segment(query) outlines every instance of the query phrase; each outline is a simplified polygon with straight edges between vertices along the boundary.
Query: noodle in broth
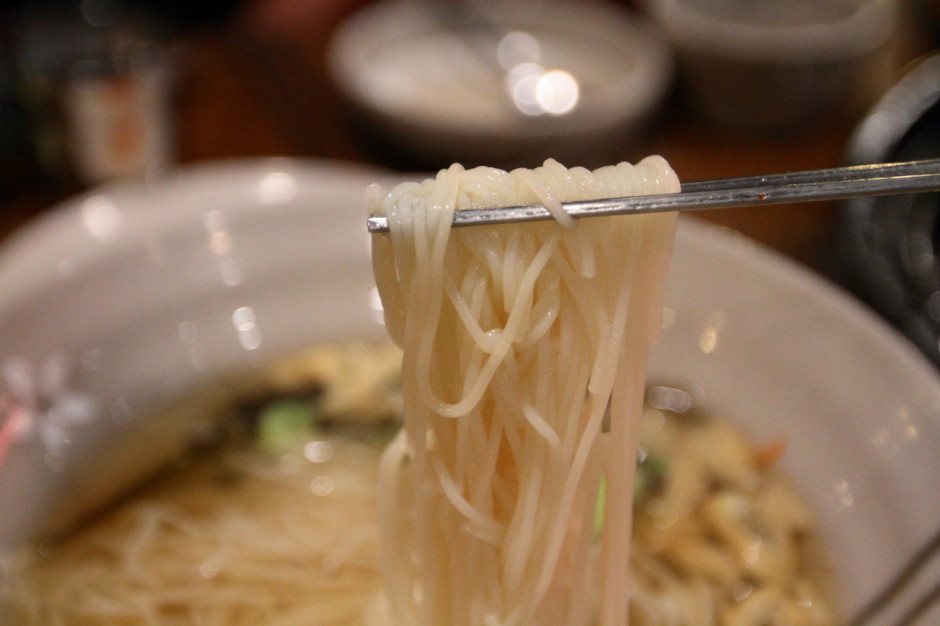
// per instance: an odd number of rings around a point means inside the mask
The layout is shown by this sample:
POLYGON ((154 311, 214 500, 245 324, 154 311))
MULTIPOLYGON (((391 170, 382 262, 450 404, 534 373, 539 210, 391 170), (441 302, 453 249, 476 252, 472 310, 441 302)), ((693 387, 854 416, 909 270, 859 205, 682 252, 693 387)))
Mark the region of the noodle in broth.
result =
MULTIPOLYGON (((401 355, 388 346, 320 346, 275 364, 261 376, 232 385, 234 397, 210 411, 223 421, 243 411, 245 387, 251 388, 248 405, 258 394, 292 398, 312 384, 325 390, 316 404, 343 412, 327 419, 334 422, 277 451, 263 450, 239 436, 225 438, 219 450, 201 450, 180 466, 66 538, 45 543, 14 558, 0 558, 0 605, 5 598, 15 611, 11 623, 28 626, 158 624, 388 626, 394 625, 382 594, 379 521, 375 511, 377 467, 390 427, 397 427, 401 393, 395 381, 401 355)), ((757 448, 725 420, 693 410, 681 413, 649 406, 641 420, 640 445, 644 452, 638 471, 632 564, 631 619, 634 624, 801 624, 821 626, 838 623, 825 579, 811 515, 789 482, 773 467, 782 449, 776 441, 757 448)), ((203 396, 190 403, 207 411, 203 396)))

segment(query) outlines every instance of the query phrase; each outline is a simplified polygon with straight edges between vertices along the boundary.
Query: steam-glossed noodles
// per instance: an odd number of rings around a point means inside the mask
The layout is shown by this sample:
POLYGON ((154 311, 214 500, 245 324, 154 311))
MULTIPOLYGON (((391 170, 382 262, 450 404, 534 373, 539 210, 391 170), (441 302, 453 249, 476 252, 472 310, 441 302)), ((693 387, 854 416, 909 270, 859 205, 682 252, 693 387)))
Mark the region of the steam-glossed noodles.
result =
POLYGON ((386 587, 396 624, 624 624, 627 616, 631 498, 647 353, 659 330, 663 288, 674 236, 675 214, 589 218, 572 223, 558 203, 571 200, 678 192, 678 178, 662 158, 650 157, 635 165, 625 163, 596 170, 567 169, 552 160, 533 170, 450 167, 428 182, 403 184, 373 202, 372 212, 388 216, 390 233, 374 237, 374 265, 390 335, 404 350, 405 428, 384 455, 380 471, 380 502, 386 587), (452 215, 459 209, 541 203, 554 213, 556 221, 520 225, 478 226, 451 230, 452 215), (602 481, 606 491, 602 530, 596 538, 595 506, 602 481))

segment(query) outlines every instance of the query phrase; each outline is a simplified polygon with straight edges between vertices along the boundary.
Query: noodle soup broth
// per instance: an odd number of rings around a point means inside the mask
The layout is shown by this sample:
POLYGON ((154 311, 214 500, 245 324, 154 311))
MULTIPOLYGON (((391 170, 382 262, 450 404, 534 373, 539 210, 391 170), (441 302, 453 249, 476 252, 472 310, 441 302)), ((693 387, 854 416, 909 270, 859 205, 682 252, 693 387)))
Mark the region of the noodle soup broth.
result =
MULTIPOLYGON (((401 392, 398 380, 399 352, 388 345, 356 344, 317 347, 225 384, 226 397, 196 397, 186 403, 209 414, 215 427, 164 472, 66 536, 45 542, 5 560, 6 595, 20 624, 219 623, 392 624, 381 583, 376 481, 381 453, 401 424, 401 392)), ((775 465, 786 450, 781 440, 755 445, 734 426, 689 405, 690 396, 683 390, 654 386, 643 419, 637 485, 632 577, 632 624, 650 624, 709 615, 717 623, 782 619, 787 623, 833 624, 836 620, 813 518, 797 491, 775 465)), ((595 596, 583 598, 590 611, 595 596)))

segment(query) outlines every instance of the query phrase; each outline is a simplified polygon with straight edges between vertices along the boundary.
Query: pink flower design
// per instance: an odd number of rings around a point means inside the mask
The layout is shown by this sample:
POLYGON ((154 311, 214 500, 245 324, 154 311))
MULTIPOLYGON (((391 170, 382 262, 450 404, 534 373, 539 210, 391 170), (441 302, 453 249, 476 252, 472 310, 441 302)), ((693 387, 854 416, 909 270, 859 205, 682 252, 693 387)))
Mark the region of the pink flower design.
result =
POLYGON ((32 363, 24 359, 12 358, 0 364, 0 467, 14 442, 38 436, 47 453, 59 458, 71 440, 72 432, 75 427, 93 421, 98 414, 99 404, 90 394, 69 387, 72 370, 70 360, 64 353, 54 353, 38 363, 32 363))

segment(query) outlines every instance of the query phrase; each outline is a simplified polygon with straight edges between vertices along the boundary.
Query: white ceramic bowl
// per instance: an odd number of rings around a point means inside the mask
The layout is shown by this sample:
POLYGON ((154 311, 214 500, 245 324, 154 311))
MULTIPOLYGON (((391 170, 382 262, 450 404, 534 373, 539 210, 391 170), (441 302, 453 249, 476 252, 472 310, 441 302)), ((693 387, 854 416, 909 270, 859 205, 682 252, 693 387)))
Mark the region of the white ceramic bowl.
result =
MULTIPOLYGON (((150 470, 197 427, 193 416, 177 414, 156 422, 153 412, 212 383, 222 372, 260 366, 270 358, 321 340, 384 337, 376 312, 364 220, 364 190, 368 183, 393 181, 386 173, 320 162, 271 159, 195 166, 150 186, 134 183, 113 184, 63 204, 4 245, 0 258, 0 547, 60 526, 150 470)), ((693 387, 704 406, 737 422, 756 438, 786 436, 791 445, 783 463, 814 508, 839 572, 838 586, 849 614, 858 610, 940 526, 940 418, 940 380, 916 350, 854 302, 805 271, 729 231, 682 220, 668 292, 668 326, 653 358, 651 380, 693 387)), ((940 562, 907 588, 914 595, 937 579, 940 562)))
POLYGON ((643 0, 677 51, 681 80, 696 110, 709 120, 724 128, 748 132, 789 130, 825 122, 831 112, 856 108, 872 80, 879 54, 897 27, 898 2, 894 0, 775 0, 756 2, 745 0, 643 0))
POLYGON ((362 132, 391 150, 434 168, 457 162, 473 165, 536 166, 550 156, 565 162, 598 165, 620 160, 638 138, 672 82, 671 52, 657 30, 639 17, 603 2, 567 2, 556 0, 534 3, 471 0, 461 3, 444 4, 411 0, 386 0, 359 11, 340 26, 332 41, 329 58, 332 77, 358 113, 362 132), (565 112, 570 94, 570 76, 579 84, 579 98, 571 111, 565 112), (544 72, 562 69, 566 74, 544 72))

